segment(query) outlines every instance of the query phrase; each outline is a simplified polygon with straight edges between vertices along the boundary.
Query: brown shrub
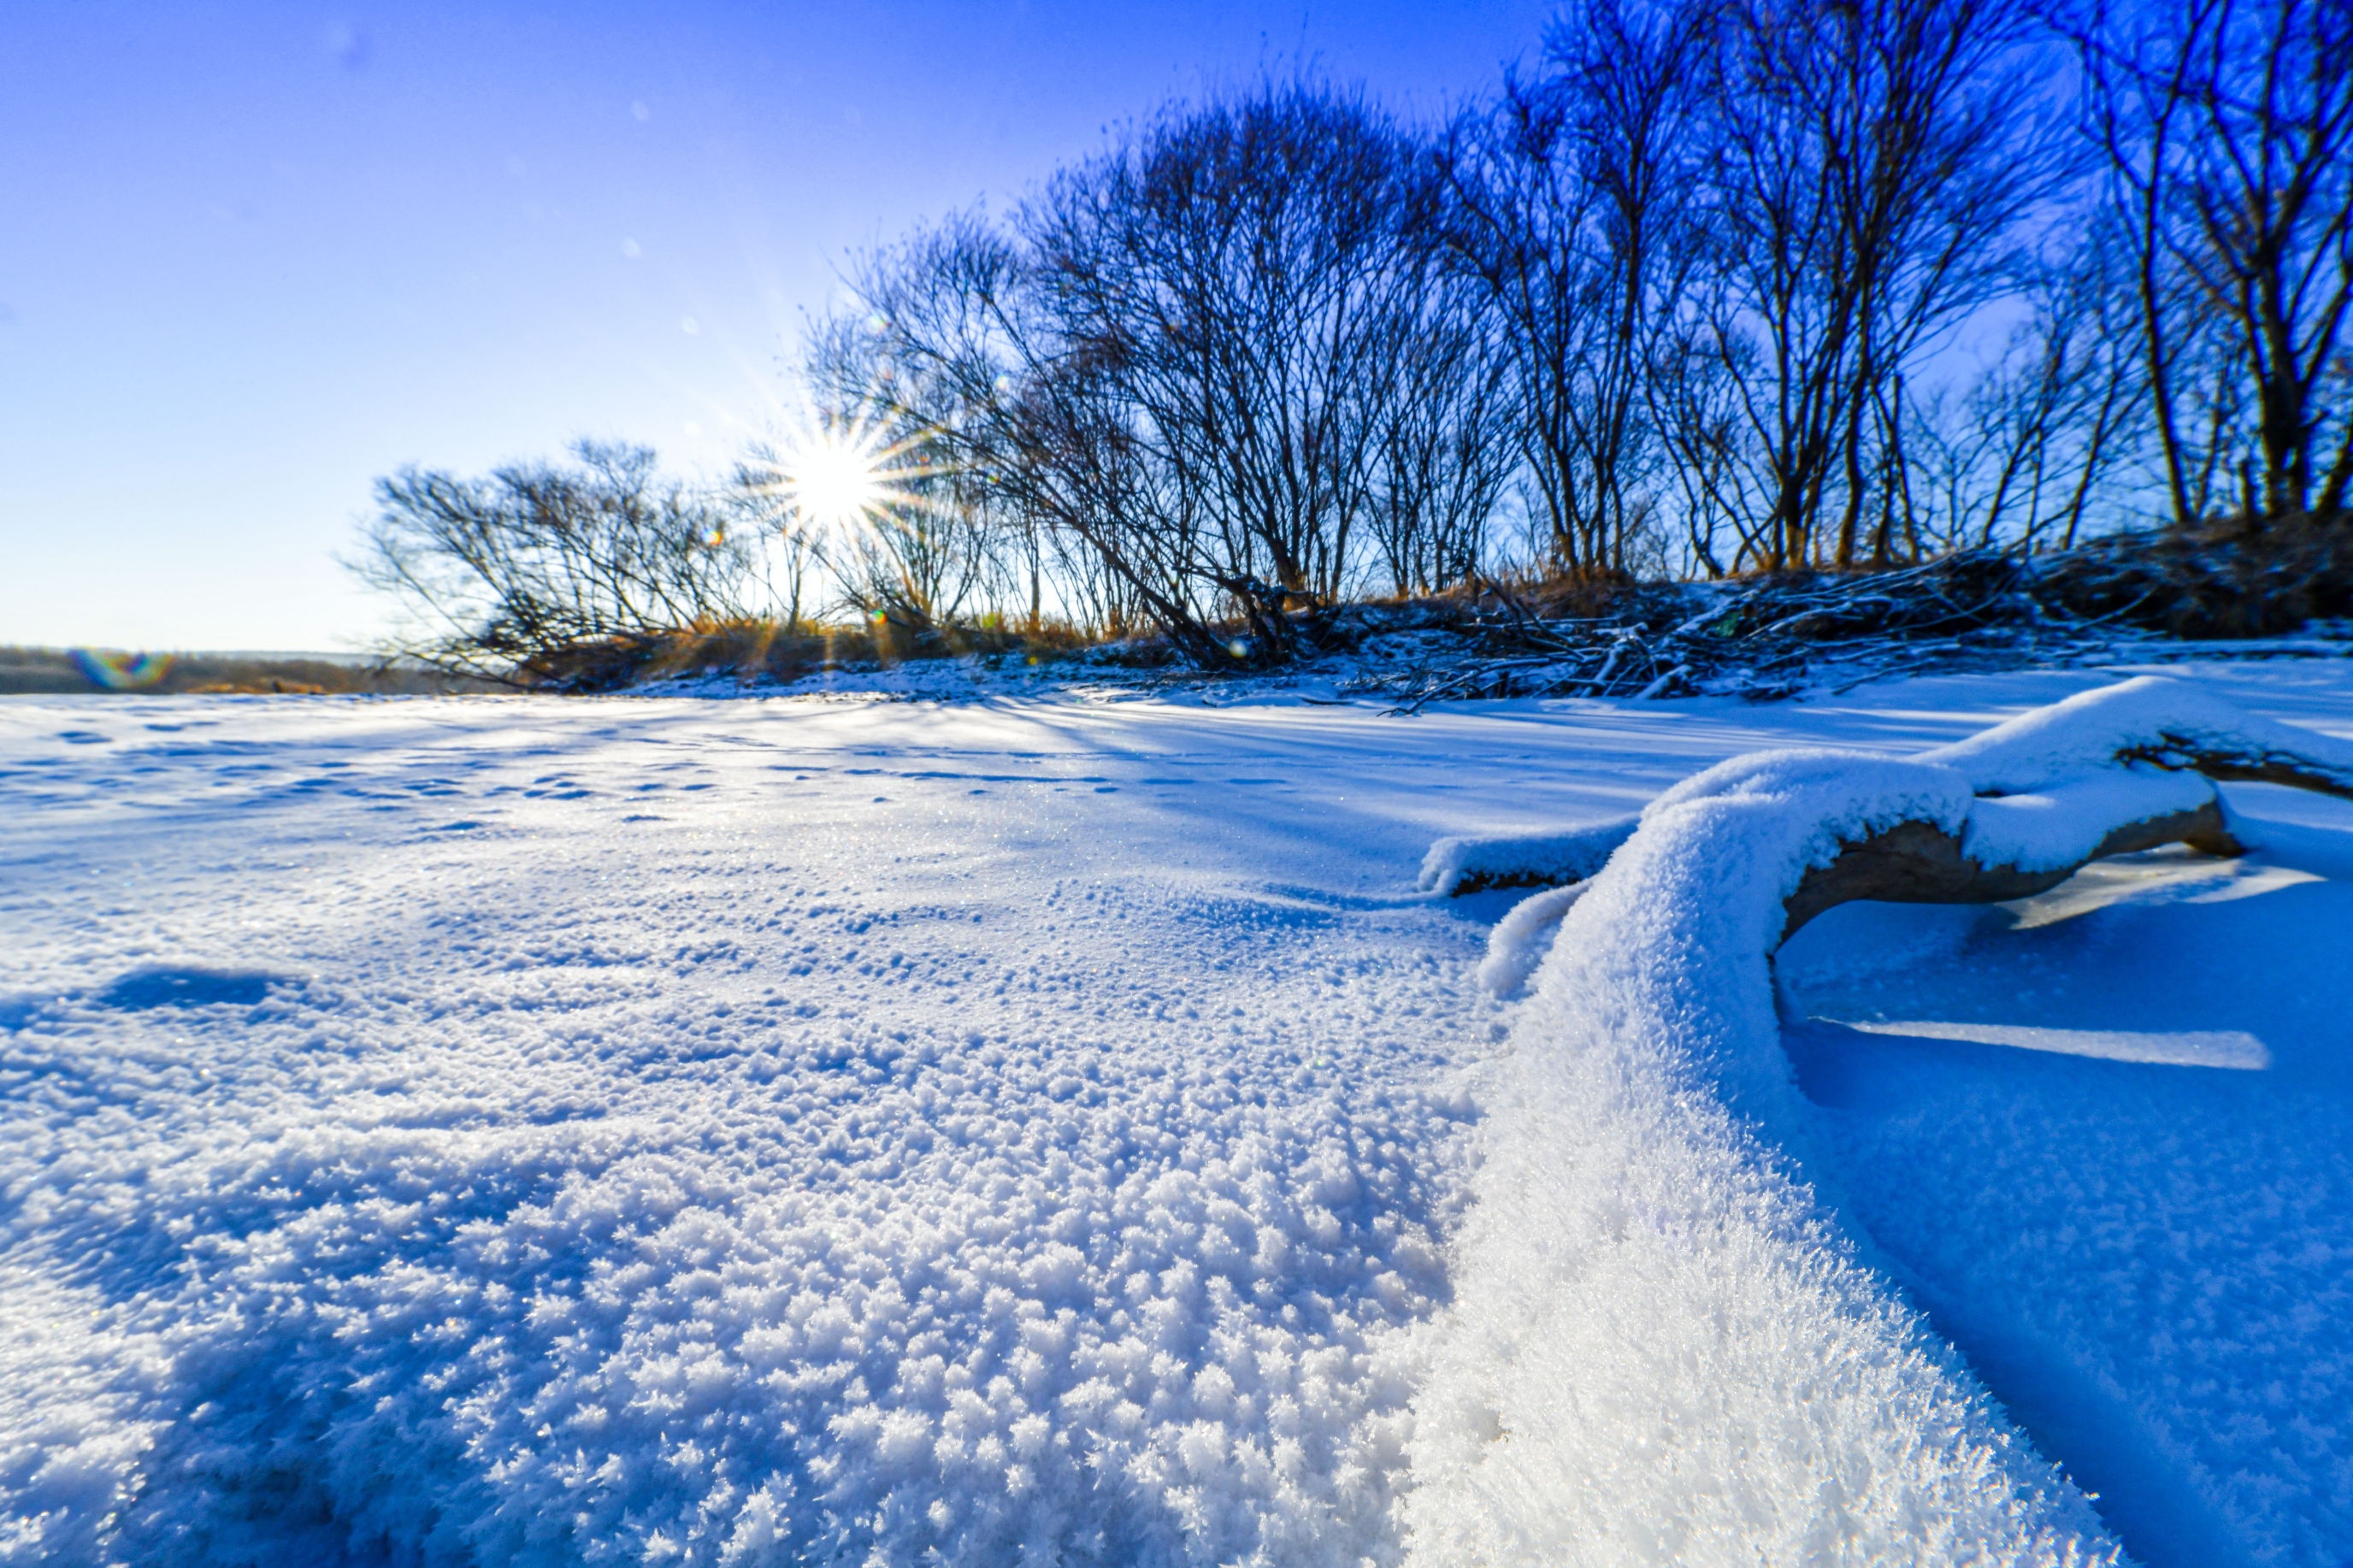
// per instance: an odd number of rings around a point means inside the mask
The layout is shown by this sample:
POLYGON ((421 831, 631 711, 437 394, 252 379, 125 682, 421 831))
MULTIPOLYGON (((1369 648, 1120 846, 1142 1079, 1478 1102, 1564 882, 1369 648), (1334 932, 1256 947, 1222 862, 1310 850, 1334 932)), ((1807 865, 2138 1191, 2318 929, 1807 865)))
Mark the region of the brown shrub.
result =
POLYGON ((699 675, 787 681, 825 670, 964 657, 1024 656, 1036 662, 1106 646, 1079 628, 1055 622, 1020 630, 997 625, 912 626, 886 617, 869 623, 786 629, 776 623, 757 620, 715 623, 673 632, 618 636, 565 647, 528 660, 518 672, 520 683, 574 692, 609 691, 659 679, 699 675))

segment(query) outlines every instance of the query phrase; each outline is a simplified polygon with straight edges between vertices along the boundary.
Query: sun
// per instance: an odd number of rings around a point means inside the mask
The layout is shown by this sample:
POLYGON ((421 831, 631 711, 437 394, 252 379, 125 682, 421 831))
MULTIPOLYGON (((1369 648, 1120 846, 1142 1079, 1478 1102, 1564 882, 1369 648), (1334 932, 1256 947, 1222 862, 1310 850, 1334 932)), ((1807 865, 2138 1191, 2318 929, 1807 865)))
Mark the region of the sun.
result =
POLYGON ((778 487, 806 521, 820 526, 846 528, 864 521, 881 509, 888 499, 888 487, 882 467, 884 456, 862 432, 852 429, 822 429, 809 432, 780 456, 778 487))
POLYGON ((892 442, 881 429, 867 422, 828 416, 810 418, 783 442, 764 465, 768 473, 760 488, 779 499, 804 528, 847 532, 868 525, 894 509, 921 503, 913 483, 933 471, 916 458, 913 441, 892 442))

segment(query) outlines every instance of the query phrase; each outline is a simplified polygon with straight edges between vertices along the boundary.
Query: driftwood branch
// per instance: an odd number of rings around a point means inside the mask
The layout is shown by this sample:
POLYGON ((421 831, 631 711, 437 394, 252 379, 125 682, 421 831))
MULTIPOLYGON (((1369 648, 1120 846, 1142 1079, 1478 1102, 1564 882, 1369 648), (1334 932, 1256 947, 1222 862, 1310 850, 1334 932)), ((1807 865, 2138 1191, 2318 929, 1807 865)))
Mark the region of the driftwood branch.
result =
POLYGON ((2239 751, 2137 748, 2119 753, 2118 762, 2149 762, 2164 767, 2189 770, 2218 782, 2256 782, 2272 784, 2353 800, 2353 781, 2340 771, 2316 765, 2304 759, 2274 751, 2239 751))
MULTIPOLYGON (((1983 866, 1966 853, 1960 838, 1930 822, 1905 822, 1859 841, 1843 842, 1834 861, 1808 870, 1799 888, 1787 900, 1783 942, 1813 918, 1838 904, 1862 899, 1901 902, 1986 903, 2031 897, 2059 885, 2091 861, 2178 843, 2220 858, 2244 854, 2216 798, 2193 810, 2172 812, 2116 825, 2085 858, 2060 867, 2025 870, 2008 865, 1983 866)), ((2261 782, 2353 799, 2353 779, 2344 769, 2268 746, 2223 747, 2168 732, 2165 744, 2124 746, 2110 759, 2110 766, 2152 765, 2174 772, 2193 773, 2213 782, 2261 782)))
POLYGON ((1922 903, 1993 903, 2031 897, 2058 886, 2093 860, 2180 843, 2209 855, 2235 858, 2245 850, 2229 830, 2217 801, 2200 807, 2126 823, 2112 829, 2085 858, 2055 868, 2023 871, 2010 865, 1985 867, 1966 854, 1960 837, 1930 822, 1905 822, 1859 841, 1845 842, 1831 864, 1808 870, 1798 889, 1784 902, 1788 916, 1780 939, 1784 942, 1814 918, 1838 904, 1862 900, 1922 903))
MULTIPOLYGON (((2212 785, 2228 781, 2272 784, 2353 800, 2353 743, 2316 731, 2255 718, 2197 688, 2145 678, 2079 695, 1921 756, 1925 801, 1959 783, 1976 798, 1962 812, 1947 805, 1839 843, 1829 860, 1799 869, 1774 948, 1831 907, 1855 900, 1962 904, 2004 902, 2048 892, 2092 861, 2179 843, 2204 854, 2234 858, 2248 850, 2212 785)), ((1483 889, 1575 884, 1598 875, 1623 844, 1641 832, 1647 813, 1543 837, 1442 839, 1432 845, 1420 871, 1424 889, 1458 895, 1483 889)), ((1750 775, 1736 760, 1723 764, 1730 789, 1750 775)), ((1692 782, 1705 799, 1714 771, 1692 782)))

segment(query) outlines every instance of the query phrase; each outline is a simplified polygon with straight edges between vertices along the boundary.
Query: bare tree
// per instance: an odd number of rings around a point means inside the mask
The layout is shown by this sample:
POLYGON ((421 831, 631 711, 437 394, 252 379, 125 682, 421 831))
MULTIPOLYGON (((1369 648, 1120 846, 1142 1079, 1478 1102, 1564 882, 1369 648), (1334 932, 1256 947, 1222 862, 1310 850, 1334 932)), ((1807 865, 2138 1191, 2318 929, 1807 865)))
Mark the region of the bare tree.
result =
POLYGON ((1433 279, 1425 310, 1393 314, 1391 348, 1398 381, 1380 427, 1368 517, 1393 588, 1400 595, 1442 590, 1476 575, 1486 560, 1488 525, 1503 491, 1521 465, 1516 435, 1523 416, 1513 357, 1486 300, 1433 279))
POLYGON ((1699 273, 1674 353, 1683 382, 1711 393, 1676 404, 1701 429, 1682 435, 1680 449, 1709 458, 1709 496, 1734 512, 1741 562, 1774 568, 1858 562, 1874 495, 1901 466, 1889 453, 1894 387, 1951 327, 2007 289, 2021 228, 2060 188, 2064 171, 2051 138, 2039 133, 2030 18, 2012 0, 1733 0, 1711 51, 1710 109, 1721 132, 1709 183, 1712 255, 1699 273))
POLYGON ((1400 242, 1406 160, 1390 127, 1359 102, 1294 86, 1174 117, 1154 127, 1130 152, 1064 174, 1026 217, 1066 339, 1112 374, 1178 505, 1198 514, 1220 580, 1264 579, 1287 594, 1330 600, 1352 587, 1351 536, 1365 516, 1382 408, 1396 383, 1387 329, 1418 279, 1400 242))
POLYGON ((376 483, 377 514, 368 529, 366 552, 352 564, 364 581, 395 595, 409 612, 413 631, 400 651, 446 668, 500 677, 537 656, 597 638, 671 631, 744 616, 751 561, 741 537, 729 532, 730 509, 717 499, 659 475, 652 449, 581 440, 572 449, 578 465, 512 464, 480 480, 411 467, 376 483))
POLYGON ((1522 445, 1533 489, 1543 509, 1555 563, 1568 570, 1623 570, 1630 520, 1645 512, 1661 448, 1652 432, 1648 382, 1658 333, 1683 287, 1701 217, 1694 205, 1706 135, 1694 87, 1709 16, 1699 5, 1636 10, 1620 0, 1585 0, 1548 37, 1546 74, 1533 85, 1507 78, 1500 104, 1456 121, 1439 155, 1448 195, 1442 219, 1446 240, 1464 266, 1485 285, 1507 326, 1520 389, 1522 445))
POLYGON ((2131 244, 2152 417, 2174 520, 2187 525, 2234 508, 2252 528, 2275 519, 2342 520, 2353 491, 2353 365, 2345 327, 2353 299, 2353 13, 2339 0, 2189 0, 2158 11, 2097 12, 2069 26, 2084 58, 2093 130, 2115 175, 2115 204, 2131 244))
POLYGON ((1155 623, 1198 662, 1285 658, 1297 648, 1296 610, 1360 592, 1371 571, 1366 530, 1389 567, 1417 580, 1469 569, 1504 478, 1496 440, 1507 399, 1481 295, 1436 265, 1424 236, 1435 192, 1427 166, 1394 126, 1355 99, 1295 85, 1162 117, 1110 154, 1062 173, 1004 226, 960 217, 873 258, 859 277, 874 342, 862 397, 920 437, 952 474, 962 508, 987 513, 997 557, 1026 554, 1036 603, 1049 571, 1111 621, 1155 623), (1234 646, 1211 627, 1228 613, 1248 620, 1251 637, 1234 646))
MULTIPOLYGON (((1006 521, 943 450, 939 434, 961 416, 951 389, 937 378, 901 368, 885 336, 847 317, 818 323, 805 351, 807 377, 822 401, 802 444, 847 449, 851 459, 871 467, 871 491, 860 516, 793 521, 844 595, 845 605, 867 618, 890 621, 919 632, 963 619, 973 603, 1001 587, 1005 542, 991 536, 1006 521)), ((791 495, 790 460, 765 451, 745 467, 744 478, 756 489, 773 489, 780 479, 791 495)))
POLYGON ((2022 288, 2029 314, 2010 333, 2003 352, 1971 380, 1915 398, 1898 382, 1883 418, 1892 461, 1873 541, 1873 561, 1956 548, 2074 546, 2136 447, 2133 417, 2143 388, 2130 294, 2109 226, 2096 223, 2073 253, 2038 270, 2022 288))
POLYGON ((864 389, 895 419, 919 429, 938 468, 954 476, 967 504, 995 511, 1034 549, 1041 578, 1047 559, 1078 569, 1064 580, 1103 626, 1124 627, 1144 621, 1162 627, 1187 658, 1205 665, 1229 656, 1207 623, 1198 564, 1203 556, 1197 516, 1174 500, 1121 392, 1115 353, 1069 332, 1051 275, 1032 246, 975 216, 952 219, 868 260, 857 280, 871 313, 866 323, 897 370, 890 384, 864 389), (1067 541, 1080 546, 1075 562, 1061 548, 1067 541))

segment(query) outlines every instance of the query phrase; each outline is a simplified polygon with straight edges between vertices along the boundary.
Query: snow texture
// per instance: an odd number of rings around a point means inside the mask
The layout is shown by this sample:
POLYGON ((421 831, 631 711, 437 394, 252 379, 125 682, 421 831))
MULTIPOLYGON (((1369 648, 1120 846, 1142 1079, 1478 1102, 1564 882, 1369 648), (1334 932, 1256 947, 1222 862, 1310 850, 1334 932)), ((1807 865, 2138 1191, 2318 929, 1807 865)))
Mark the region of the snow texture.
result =
POLYGON ((1467 1105, 1446 1064, 1486 1028, 1471 975, 1482 931, 1397 887, 1428 819, 1383 829, 1386 795, 1333 847, 1330 800, 1365 773, 1362 734, 1289 736, 1261 719, 648 702, 206 702, 0 707, 7 729, 5 928, 13 975, 0 1000, 0 1562, 888 1562, 1353 1563, 1387 1554, 1409 1373, 1400 1335, 1444 1289, 1438 1248, 1467 1105))
POLYGON ((1800 751, 1732 760, 1666 792, 1563 922, 1553 954, 1518 1022, 1484 1140, 1478 1203, 1457 1246, 1454 1300, 1415 1404, 1414 1487, 1403 1504, 1415 1563, 2083 1562, 2114 1557, 2093 1511, 2008 1424, 1916 1313, 1892 1298, 1763 1131, 1803 1124, 1782 1057, 1766 959, 1799 879, 1845 839, 1922 819, 1959 831, 1972 802, 1954 772, 1852 752, 1800 751))
MULTIPOLYGON (((2274 866, 2161 852, 2109 863, 2094 889, 2063 888, 2014 910, 1850 906, 1829 912, 1785 946, 1776 964, 1812 1024, 1785 1037, 1816 1121, 1810 1165, 1905 1288, 2042 1445, 2085 1488, 2132 1555, 2151 1565, 2342 1564, 2353 1552, 2353 1048, 2346 1022, 2353 984, 2353 881, 2276 877, 2274 866)), ((2341 805, 2248 795, 2274 846, 2296 833, 2353 844, 2353 815, 2341 805)))
POLYGON ((1549 889, 1518 901, 1491 932, 1487 956, 1477 973, 1478 982, 1491 994, 1504 997, 1516 997, 1548 952, 1559 923, 1591 883, 1581 881, 1564 887, 1549 889))
MULTIPOLYGON (((1765 957, 1791 878, 1892 811, 1964 827, 1984 805, 1965 765, 1905 760, 2084 686, 2071 675, 1911 682, 1810 705, 1529 703, 1399 721, 1348 708, 1018 701, 983 706, 701 700, 7 700, 0 717, 0 1563, 1132 1563, 2040 1561, 2337 1564, 2352 1554, 2352 1080, 2343 1028, 2353 824, 2342 805, 2230 785, 2278 864, 2139 860, 2017 910, 1834 910, 1776 960, 1801 1024, 1782 1034, 1765 957), (1433 834, 1606 819, 1654 795, 1643 831, 1572 896, 1530 1001, 1507 1008, 1476 983, 1500 895, 1437 900, 1405 885, 1433 834), (2001 1044, 2005 1029, 2141 1042, 2113 1060, 2001 1044), (2176 1058, 2242 1034, 2270 1068, 2166 1066, 2176 1058)), ((2348 728, 2353 682, 2333 667, 2204 675, 2226 709, 2348 728)))
POLYGON ((1914 1038, 1965 1041, 2108 1060, 2216 1068, 2260 1071, 2273 1065, 2270 1052, 2258 1037, 2243 1030, 2198 1031, 2140 1031, 2058 1028, 1906 1020, 1862 1023, 1852 1026, 1862 1031, 1914 1038))
POLYGON ((2167 770, 2146 763, 2115 767, 2049 784, 2036 792, 1982 797, 1972 802, 1962 851, 1983 867, 2011 867, 2030 873, 2078 864, 2092 856, 2110 831, 2125 825, 2197 810, 2216 799, 2215 786, 2198 773, 2167 770))
POLYGON ((1443 837, 1432 843, 1422 862, 1419 885, 1422 889, 1451 897, 1465 886, 1571 883, 1595 875, 1639 825, 1639 816, 1627 816, 1560 834, 1484 837, 1443 837))

